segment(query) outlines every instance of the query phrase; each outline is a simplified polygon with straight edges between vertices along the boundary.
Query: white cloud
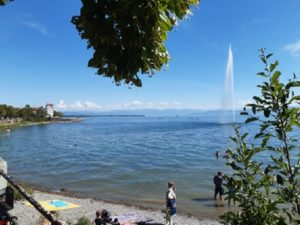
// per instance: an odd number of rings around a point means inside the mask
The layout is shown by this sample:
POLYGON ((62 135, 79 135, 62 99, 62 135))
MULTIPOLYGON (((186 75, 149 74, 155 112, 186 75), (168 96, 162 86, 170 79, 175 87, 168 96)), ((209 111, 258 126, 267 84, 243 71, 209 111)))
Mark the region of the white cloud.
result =
POLYGON ((155 103, 156 102, 144 102, 136 100, 135 100, 128 102, 121 103, 115 104, 100 104, 89 101, 76 101, 73 103, 68 104, 63 100, 61 100, 54 106, 58 109, 64 111, 72 110, 77 111, 75 110, 86 111, 98 111, 119 110, 124 110, 145 109, 171 109, 169 108, 178 109, 183 108, 183 107, 179 102, 175 101, 173 102, 163 101, 155 103))
POLYGON ((299 55, 300 53, 300 39, 295 42, 290 44, 289 44, 284 47, 284 49, 290 53, 290 54, 295 55, 299 55))
POLYGON ((35 30, 40 33, 44 35, 47 35, 48 33, 47 28, 43 25, 39 23, 35 22, 25 21, 21 21, 22 24, 35 30))
POLYGON ((67 106, 64 102, 64 100, 60 100, 58 104, 55 106, 59 109, 66 109, 67 107, 67 106))
MULTIPOLYGON (((76 101, 73 103, 66 104, 64 100, 60 100, 55 106, 58 110, 65 111, 102 111, 125 110, 150 109, 156 109, 160 110, 171 109, 183 109, 216 110, 223 109, 219 104, 211 103, 202 103, 181 104, 180 102, 176 101, 144 102, 137 100, 122 103, 110 104, 101 104, 89 101, 76 101)), ((235 102, 235 109, 238 110, 243 108, 247 104, 253 102, 250 100, 239 100, 235 102)))

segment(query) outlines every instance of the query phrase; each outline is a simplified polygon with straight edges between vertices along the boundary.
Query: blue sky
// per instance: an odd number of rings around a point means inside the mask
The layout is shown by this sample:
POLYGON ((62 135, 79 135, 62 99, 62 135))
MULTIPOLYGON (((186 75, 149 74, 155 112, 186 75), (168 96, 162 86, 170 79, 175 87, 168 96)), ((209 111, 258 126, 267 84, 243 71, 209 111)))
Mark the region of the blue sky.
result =
POLYGON ((224 92, 224 83, 229 44, 232 46, 234 65, 234 87, 236 107, 240 107, 245 103, 250 101, 253 95, 257 93, 256 85, 262 80, 254 75, 263 68, 258 57, 258 49, 264 47, 275 54, 274 59, 280 59, 280 70, 288 77, 294 72, 300 76, 300 0, 294 0, 281 1, 277 0, 202 0, 199 6, 193 9, 193 16, 182 22, 170 33, 166 44, 172 59, 167 68, 150 78, 142 75, 143 87, 139 88, 124 86, 115 86, 110 79, 95 75, 95 70, 87 67, 87 63, 92 53, 86 49, 86 42, 80 39, 76 29, 70 22, 72 15, 78 15, 82 3, 78 0, 54 0, 50 1, 32 0, 16 0, 0 8, 0 103, 16 106, 23 106, 27 104, 34 106, 39 106, 49 102, 54 104, 57 110, 101 110, 152 108, 165 109, 169 108, 218 109, 222 107, 222 96, 224 92))

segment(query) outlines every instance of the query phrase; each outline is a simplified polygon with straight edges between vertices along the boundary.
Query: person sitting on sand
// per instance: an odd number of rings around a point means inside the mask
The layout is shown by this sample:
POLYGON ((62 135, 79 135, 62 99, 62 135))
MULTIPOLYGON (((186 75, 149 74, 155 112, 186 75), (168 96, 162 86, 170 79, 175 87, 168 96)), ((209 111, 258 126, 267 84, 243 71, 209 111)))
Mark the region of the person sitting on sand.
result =
POLYGON ((174 182, 170 181, 169 183, 168 181, 168 190, 166 194, 166 209, 167 207, 166 216, 166 225, 174 225, 174 218, 176 215, 176 201, 175 186, 174 182))
POLYGON ((98 210, 96 212, 96 217, 93 223, 91 224, 94 225, 106 225, 106 222, 105 224, 101 217, 101 212, 102 211, 98 210))
POLYGON ((107 210, 103 209, 102 211, 98 210, 96 212, 96 217, 93 223, 93 225, 107 225, 107 223, 111 223, 112 221, 111 217, 110 219, 110 214, 107 210))
POLYGON ((215 189, 214 200, 216 200, 218 193, 219 195, 220 200, 222 200, 222 196, 224 192, 222 185, 223 183, 223 179, 222 172, 219 171, 217 175, 214 178, 215 189))

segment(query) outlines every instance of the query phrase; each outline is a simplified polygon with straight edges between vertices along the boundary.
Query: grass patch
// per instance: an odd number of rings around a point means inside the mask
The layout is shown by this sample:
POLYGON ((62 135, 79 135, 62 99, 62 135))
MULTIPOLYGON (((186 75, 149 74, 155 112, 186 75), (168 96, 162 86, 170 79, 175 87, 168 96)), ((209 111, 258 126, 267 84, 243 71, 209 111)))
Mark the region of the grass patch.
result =
MULTIPOLYGON (((9 183, 9 185, 14 191, 14 200, 16 201, 25 200, 23 196, 12 186, 9 183)), ((25 192, 30 195, 34 194, 33 193, 33 189, 28 185, 24 184, 23 183, 21 187, 25 190, 25 192)))

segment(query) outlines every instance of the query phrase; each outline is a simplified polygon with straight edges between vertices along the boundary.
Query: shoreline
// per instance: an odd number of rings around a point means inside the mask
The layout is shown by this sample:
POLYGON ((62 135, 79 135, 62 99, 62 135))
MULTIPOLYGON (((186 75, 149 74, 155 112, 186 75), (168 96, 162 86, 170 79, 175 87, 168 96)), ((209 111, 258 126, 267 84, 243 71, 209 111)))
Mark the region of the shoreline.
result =
MULTIPOLYGON (((75 224, 79 218, 83 216, 87 217, 90 221, 94 221, 96 210, 106 209, 110 212, 112 216, 116 216, 134 214, 141 218, 149 219, 150 222, 145 224, 154 225, 165 225, 165 214, 161 210, 157 210, 145 207, 145 208, 128 204, 114 202, 110 202, 91 198, 86 198, 67 191, 65 192, 54 192, 43 188, 43 190, 38 190, 36 186, 29 185, 33 188, 33 196, 36 201, 49 200, 60 200, 79 205, 80 207, 71 209, 61 210, 58 211, 58 219, 75 224)), ((29 206, 23 201, 17 201, 14 208, 9 212, 14 216, 18 217, 19 224, 28 225, 38 224, 41 219, 41 215, 34 208, 29 206)), ((203 217, 199 217, 183 214, 179 212, 176 216, 177 224, 188 225, 220 225, 220 223, 215 219, 203 217)))
POLYGON ((63 118, 50 120, 51 121, 24 121, 16 123, 0 123, 0 131, 7 132, 9 129, 9 133, 12 129, 17 129, 17 128, 30 126, 41 125, 45 125, 59 123, 70 123, 79 122, 83 121, 83 118, 75 117, 67 117, 69 118, 64 117, 63 118))
MULTIPOLYGON (((135 204, 122 201, 114 200, 108 200, 86 196, 83 194, 78 193, 70 191, 67 189, 61 188, 61 190, 52 190, 46 187, 36 184, 27 183, 22 181, 15 181, 22 187, 23 185, 32 189, 34 193, 35 192, 46 194, 53 195, 70 198, 73 199, 83 200, 90 199, 90 200, 100 202, 104 204, 109 204, 122 206, 130 208, 152 212, 160 212, 165 208, 158 209, 153 207, 140 205, 135 204)), ((200 215, 196 215, 191 213, 187 213, 186 211, 181 211, 180 213, 180 209, 178 210, 177 211, 179 216, 188 217, 190 217, 200 221, 204 220, 208 220, 217 221, 220 219, 217 217, 200 215)))

